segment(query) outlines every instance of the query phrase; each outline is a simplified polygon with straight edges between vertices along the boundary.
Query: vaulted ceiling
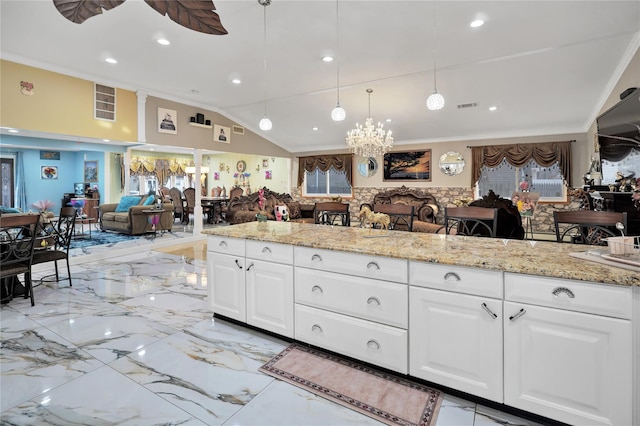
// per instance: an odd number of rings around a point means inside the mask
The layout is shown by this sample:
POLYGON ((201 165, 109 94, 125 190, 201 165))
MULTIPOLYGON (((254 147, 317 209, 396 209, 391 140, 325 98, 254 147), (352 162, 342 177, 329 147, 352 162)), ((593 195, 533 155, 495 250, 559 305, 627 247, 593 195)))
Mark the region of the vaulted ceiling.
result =
POLYGON ((217 111, 293 153, 344 148, 345 133, 368 116, 367 88, 371 88, 371 115, 375 121, 392 120, 384 126, 392 130, 397 144, 585 132, 596 116, 640 42, 640 1, 437 1, 339 1, 339 50, 337 41, 335 1, 275 0, 267 8, 266 75, 264 71, 264 48, 263 7, 255 0, 215 0, 215 8, 228 35, 214 35, 190 30, 153 11, 143 0, 131 0, 77 25, 64 18, 50 0, 0 0, 0 55, 5 59, 127 89, 147 91, 151 95, 217 111), (424 103, 434 87, 434 58, 437 68, 437 89, 446 99, 445 109, 429 112, 424 103), (334 123, 329 114, 336 104, 337 64, 340 71, 340 102, 347 112, 346 120, 334 123), (257 127, 265 111, 265 94, 267 114, 274 126, 266 133, 257 127), (486 24, 471 29, 470 22, 481 16, 486 24), (324 63, 321 58, 327 54, 338 55, 338 61, 324 63), (167 47, 156 43, 158 36, 172 42, 167 47), (106 56, 117 58, 118 64, 105 63, 106 56), (437 49, 434 55, 434 5, 437 49), (240 78, 241 84, 232 84, 232 78, 240 78), (457 108, 463 104, 478 104, 467 108, 457 108))

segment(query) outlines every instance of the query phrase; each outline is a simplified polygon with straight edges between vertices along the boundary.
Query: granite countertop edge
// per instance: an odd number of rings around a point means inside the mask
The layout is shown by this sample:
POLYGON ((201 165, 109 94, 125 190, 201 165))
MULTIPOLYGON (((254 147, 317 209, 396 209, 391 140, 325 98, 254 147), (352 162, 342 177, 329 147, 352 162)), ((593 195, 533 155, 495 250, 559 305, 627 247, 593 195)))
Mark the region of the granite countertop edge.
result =
POLYGON ((568 253, 595 251, 601 247, 567 244, 544 241, 513 240, 493 238, 470 237, 397 231, 370 230, 357 227, 346 227, 269 221, 261 223, 256 222, 204 229, 201 233, 209 235, 285 244, 296 246, 339 251, 447 265, 451 265, 539 276, 625 286, 640 286, 640 274, 632 270, 602 264, 572 257, 568 253))

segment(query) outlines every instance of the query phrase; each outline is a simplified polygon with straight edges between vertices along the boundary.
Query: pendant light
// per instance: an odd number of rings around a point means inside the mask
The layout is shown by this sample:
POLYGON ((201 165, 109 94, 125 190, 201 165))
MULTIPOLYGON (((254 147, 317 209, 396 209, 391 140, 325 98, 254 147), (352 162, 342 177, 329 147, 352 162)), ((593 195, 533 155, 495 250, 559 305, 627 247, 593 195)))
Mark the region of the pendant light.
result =
POLYGON ((340 59, 339 50, 339 15, 338 0, 336 0, 336 37, 337 43, 336 54, 337 58, 336 62, 337 68, 337 104, 335 108, 331 112, 331 117, 333 121, 343 121, 346 117, 346 111, 340 106, 339 95, 339 86, 340 88, 339 79, 339 73, 340 75, 339 66, 340 59))
POLYGON ((260 120, 259 124, 259 128, 264 131, 268 131, 272 129, 272 124, 271 120, 267 116, 267 57, 266 53, 267 37, 267 28, 266 7, 271 4, 271 0, 258 0, 258 3, 264 7, 263 11, 264 11, 263 17, 264 23, 264 117, 260 120))
POLYGON ((438 110, 443 108, 445 104, 445 100, 443 96, 437 92, 436 79, 436 54, 437 50, 436 39, 436 4, 435 0, 434 0, 433 5, 433 16, 434 22, 433 26, 434 40, 434 47, 433 51, 434 63, 434 89, 433 93, 429 96, 426 102, 426 105, 429 110, 438 110))

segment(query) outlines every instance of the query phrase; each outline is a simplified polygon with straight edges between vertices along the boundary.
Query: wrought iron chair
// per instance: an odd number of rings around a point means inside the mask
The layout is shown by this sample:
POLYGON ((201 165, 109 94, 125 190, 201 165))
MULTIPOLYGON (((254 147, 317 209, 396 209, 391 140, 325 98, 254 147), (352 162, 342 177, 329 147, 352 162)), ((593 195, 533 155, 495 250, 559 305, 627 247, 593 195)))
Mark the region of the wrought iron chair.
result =
POLYGON ((445 207, 445 228, 446 234, 451 234, 454 229, 456 234, 470 236, 486 236, 496 238, 497 226, 498 209, 494 208, 476 207, 466 206, 464 207, 445 207))
POLYGON ((316 202, 314 208, 314 222, 317 224, 337 225, 346 226, 350 226, 349 203, 331 202, 316 202))
POLYGON ((69 260, 69 251, 72 237, 75 225, 75 209, 72 207, 63 207, 60 212, 58 221, 56 225, 47 227, 45 224, 40 224, 41 233, 37 241, 44 241, 44 247, 39 247, 34 251, 32 264, 39 264, 54 261, 56 282, 59 282, 58 260, 65 260, 66 262, 68 276, 70 287, 72 283, 69 260))
POLYGON ((578 244, 603 245, 607 244, 605 239, 609 237, 620 236, 621 233, 616 228, 617 223, 621 223, 627 229, 627 212, 598 211, 588 210, 579 210, 577 211, 554 211, 554 223, 557 242, 569 242, 578 244))
MULTIPOLYGON (((40 215, 30 214, 17 214, 15 215, 6 215, 0 216, 0 278, 3 279, 16 276, 20 274, 24 274, 25 287, 24 298, 31 297, 31 306, 34 306, 34 298, 31 280, 31 270, 33 255, 37 233, 37 226, 40 215)), ((71 208, 73 211, 75 216, 75 209, 71 208)))
POLYGON ((397 230, 405 230, 412 232, 413 230, 414 206, 396 203, 392 204, 374 204, 374 213, 386 213, 390 218, 390 229, 397 230))

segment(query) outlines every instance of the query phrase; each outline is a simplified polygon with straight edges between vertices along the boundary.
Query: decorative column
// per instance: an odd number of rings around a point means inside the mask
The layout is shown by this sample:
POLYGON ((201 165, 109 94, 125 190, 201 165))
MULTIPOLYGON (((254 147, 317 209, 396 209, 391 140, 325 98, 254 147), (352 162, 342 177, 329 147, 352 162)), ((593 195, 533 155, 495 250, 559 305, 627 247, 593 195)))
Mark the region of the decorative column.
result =
POLYGON ((198 149, 194 149, 194 162, 195 168, 194 179, 195 181, 194 186, 196 190, 195 193, 194 220, 194 228, 193 233, 194 235, 198 234, 202 231, 203 227, 203 211, 201 201, 202 201, 201 188, 201 178, 202 156, 202 150, 198 149))

